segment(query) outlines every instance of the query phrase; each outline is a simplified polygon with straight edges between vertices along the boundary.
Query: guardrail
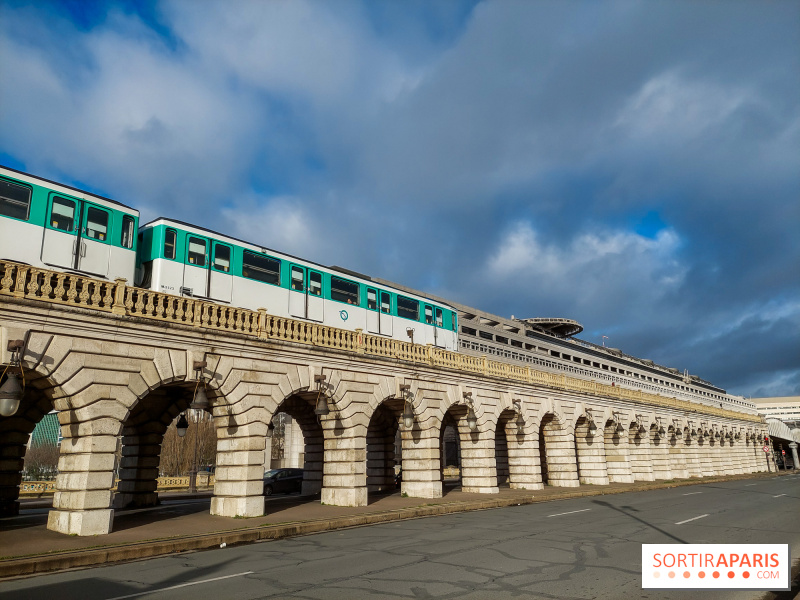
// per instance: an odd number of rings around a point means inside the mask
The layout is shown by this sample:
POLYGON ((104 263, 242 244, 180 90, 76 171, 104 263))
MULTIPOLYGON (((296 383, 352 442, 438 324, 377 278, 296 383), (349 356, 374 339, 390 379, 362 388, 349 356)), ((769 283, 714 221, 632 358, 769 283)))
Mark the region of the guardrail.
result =
POLYGON ((763 423, 761 417, 679 399, 536 370, 531 368, 426 346, 365 334, 359 329, 352 331, 270 315, 266 309, 252 310, 232 307, 128 286, 126 280, 120 279, 110 282, 68 273, 61 273, 8 261, 0 261, 0 295, 29 299, 108 312, 115 314, 175 323, 220 331, 234 332, 259 338, 293 342, 389 358, 507 379, 551 388, 632 401, 651 406, 671 408, 721 417, 763 423))
MULTIPOLYGON (((28 496, 47 494, 57 492, 56 481, 24 481, 19 485, 20 495, 28 496)), ((177 477, 157 477, 157 490, 163 491, 171 489, 185 489, 189 487, 189 476, 181 476, 177 477)), ((210 488, 214 486, 215 480, 215 476, 202 473, 198 473, 197 478, 197 488, 210 488)), ((117 480, 112 489, 116 490, 117 480)))

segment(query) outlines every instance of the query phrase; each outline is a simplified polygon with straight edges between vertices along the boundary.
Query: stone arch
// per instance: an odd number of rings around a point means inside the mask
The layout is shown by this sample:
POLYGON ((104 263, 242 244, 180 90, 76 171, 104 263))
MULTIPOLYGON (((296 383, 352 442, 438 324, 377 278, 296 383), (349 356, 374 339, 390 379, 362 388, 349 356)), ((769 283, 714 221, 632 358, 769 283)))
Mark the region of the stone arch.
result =
POLYGON ((535 436, 536 430, 530 415, 530 411, 525 409, 526 402, 522 401, 519 414, 513 407, 509 406, 502 409, 498 417, 495 429, 495 455, 498 486, 507 483, 511 489, 539 489, 543 487, 541 483, 535 436))
POLYGON ((698 445, 698 456, 700 463, 700 468, 703 477, 707 477, 716 475, 713 458, 713 449, 710 443, 711 439, 711 435, 707 428, 698 430, 697 447, 698 445))
POLYGON ((366 481, 368 493, 392 491, 395 487, 395 467, 397 463, 396 450, 396 442, 400 427, 400 421, 405 402, 402 398, 388 397, 373 411, 367 429, 366 452, 366 481))
POLYGON ((632 421, 629 425, 628 429, 629 451, 630 455, 631 473, 634 481, 654 481, 653 464, 650 454, 650 439, 648 426, 638 421, 632 421))
POLYGON ((631 465, 628 430, 624 425, 624 416, 619 416, 606 421, 604 429, 604 443, 607 474, 610 483, 630 483, 634 482, 631 465))
POLYGON ((566 426, 566 421, 555 408, 543 415, 539 423, 539 443, 542 480, 544 484, 560 487, 578 487, 577 463, 574 445, 574 430, 566 426))
MULTIPOLYGON (((26 369, 24 393, 17 412, 10 417, 0 417, 0 516, 13 516, 19 513, 19 494, 22 481, 25 458, 28 453, 32 434, 37 424, 55 409, 52 395, 53 381, 35 371, 26 369)), ((7 375, 0 380, 0 385, 7 379, 7 375)))

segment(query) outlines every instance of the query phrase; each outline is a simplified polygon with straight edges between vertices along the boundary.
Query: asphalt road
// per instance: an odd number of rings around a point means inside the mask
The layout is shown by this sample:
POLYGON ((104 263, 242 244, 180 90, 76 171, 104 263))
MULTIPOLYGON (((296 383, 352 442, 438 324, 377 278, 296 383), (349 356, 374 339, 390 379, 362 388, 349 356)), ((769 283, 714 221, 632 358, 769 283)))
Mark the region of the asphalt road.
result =
POLYGON ((86 600, 136 598, 205 600, 272 598, 342 599, 365 598, 648 598, 696 598, 706 600, 729 598, 761 598, 762 592, 641 590, 641 543, 789 543, 793 558, 800 556, 800 475, 771 479, 743 480, 669 489, 573 499, 394 523, 70 572, 0 583, 0 596, 5 600, 42 598, 86 600))

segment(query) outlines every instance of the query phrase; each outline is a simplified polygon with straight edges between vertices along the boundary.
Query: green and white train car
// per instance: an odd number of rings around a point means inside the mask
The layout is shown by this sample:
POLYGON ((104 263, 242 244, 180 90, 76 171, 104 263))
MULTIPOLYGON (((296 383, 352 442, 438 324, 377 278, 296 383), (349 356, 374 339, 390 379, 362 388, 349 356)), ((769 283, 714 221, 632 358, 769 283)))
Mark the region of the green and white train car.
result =
POLYGON ((202 298, 249 309, 267 308, 270 314, 308 320, 335 327, 353 330, 360 328, 365 332, 458 351, 456 311, 448 305, 373 282, 369 277, 333 267, 326 267, 176 220, 160 218, 142 226, 138 242, 137 285, 154 291, 202 298))
POLYGON ((109 279, 124 278, 132 282, 136 264, 136 232, 138 228, 139 212, 115 201, 5 167, 0 167, 0 258, 24 263, 33 266, 79 273, 109 279))

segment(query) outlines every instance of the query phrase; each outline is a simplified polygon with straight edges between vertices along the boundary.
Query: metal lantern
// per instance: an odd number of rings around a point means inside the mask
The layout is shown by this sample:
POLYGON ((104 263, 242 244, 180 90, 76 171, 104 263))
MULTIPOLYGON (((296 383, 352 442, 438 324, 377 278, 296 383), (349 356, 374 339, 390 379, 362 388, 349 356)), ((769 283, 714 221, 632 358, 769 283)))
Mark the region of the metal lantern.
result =
POLYGON ((193 401, 190 406, 191 409, 198 410, 207 410, 209 407, 209 402, 204 385, 197 387, 193 401))
POLYGON ((413 427, 415 414, 414 416, 413 406, 410 401, 406 400, 404 407, 404 411, 402 415, 404 427, 407 429, 411 429, 413 427))
POLYGON ((326 397, 320 394, 318 397, 315 409, 314 411, 317 416, 322 416, 329 415, 330 411, 326 397))
POLYGON ((6 417, 14 415, 17 411, 22 397, 23 391, 16 373, 8 373, 7 379, 0 388, 0 415, 6 417))
POLYGON ((477 430, 477 419, 474 411, 471 405, 468 409, 467 418, 467 424, 471 432, 477 430))
POLYGON ((594 421, 595 420, 590 419, 588 423, 589 431, 593 433, 597 430, 597 426, 594 421))
POLYGON ((176 425, 177 432, 180 437, 184 437, 187 432, 189 424, 187 419, 185 413, 182 413, 179 418, 176 425))

